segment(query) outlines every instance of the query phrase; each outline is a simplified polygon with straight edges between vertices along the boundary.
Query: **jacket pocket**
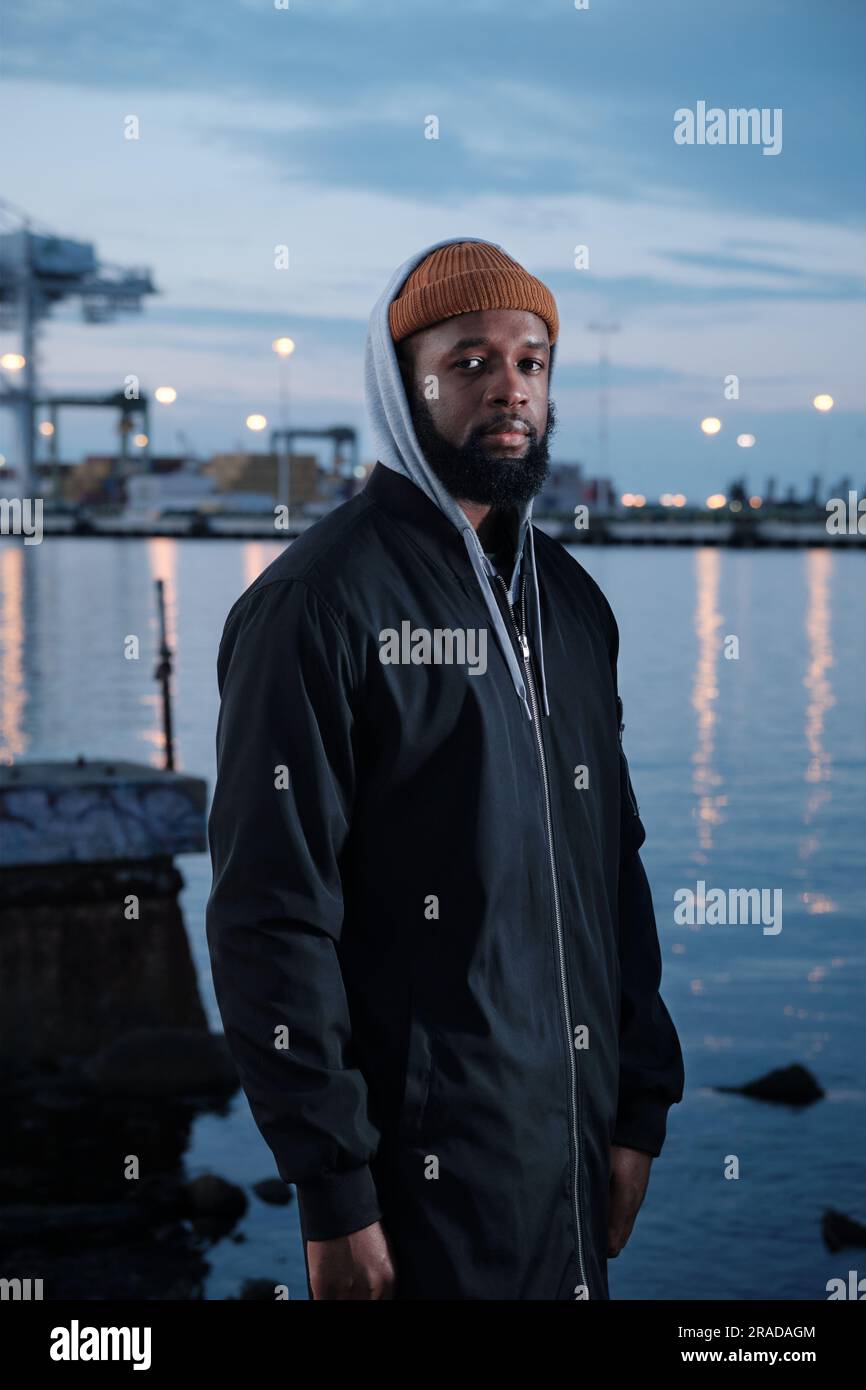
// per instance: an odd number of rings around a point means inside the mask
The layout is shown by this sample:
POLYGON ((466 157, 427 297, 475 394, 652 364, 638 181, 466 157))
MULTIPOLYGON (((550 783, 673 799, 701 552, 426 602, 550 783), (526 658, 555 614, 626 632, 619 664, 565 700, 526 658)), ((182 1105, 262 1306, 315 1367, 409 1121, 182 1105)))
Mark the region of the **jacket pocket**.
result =
POLYGON ((412 999, 405 1077, 399 1127, 402 1135, 417 1135, 421 1132, 427 1110, 434 1070, 434 1047, 435 1035, 427 1026, 419 1013, 416 993, 412 999))

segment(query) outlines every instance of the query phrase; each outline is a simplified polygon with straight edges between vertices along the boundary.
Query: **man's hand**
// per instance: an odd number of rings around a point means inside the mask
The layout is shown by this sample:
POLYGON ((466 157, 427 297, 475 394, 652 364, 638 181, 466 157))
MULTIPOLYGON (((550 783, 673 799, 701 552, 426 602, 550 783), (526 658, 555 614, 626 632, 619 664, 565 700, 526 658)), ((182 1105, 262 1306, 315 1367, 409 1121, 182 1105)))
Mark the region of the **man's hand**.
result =
POLYGON ((613 1145, 610 1151, 610 1173, 608 1227, 608 1257, 612 1258, 618 1255, 629 1239, 636 1217, 644 1198, 649 1180, 652 1156, 644 1152, 621 1146, 613 1145))
POLYGON ((314 1300, 385 1300, 394 1298, 395 1274, 390 1246, 381 1223, 377 1222, 349 1235, 327 1240, 306 1242, 306 1250, 310 1282, 314 1300))

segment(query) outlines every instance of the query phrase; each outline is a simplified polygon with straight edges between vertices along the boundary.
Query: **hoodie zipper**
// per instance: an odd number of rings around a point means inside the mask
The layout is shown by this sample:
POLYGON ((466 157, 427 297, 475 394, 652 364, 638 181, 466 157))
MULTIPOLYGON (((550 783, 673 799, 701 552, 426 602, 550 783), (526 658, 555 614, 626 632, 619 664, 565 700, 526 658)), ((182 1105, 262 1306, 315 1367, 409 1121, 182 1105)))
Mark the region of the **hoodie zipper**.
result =
POLYGON ((571 1125, 570 1152, 573 1165, 572 1178, 572 1203, 577 1241, 578 1263, 581 1282, 589 1294, 583 1263, 582 1237, 579 1210, 579 1191, 580 1147, 577 1096, 578 1078, 574 1034, 569 1006, 564 941, 555 854, 553 842, 551 806, 548 774, 540 723, 539 704, 531 662, 530 649, 526 629, 525 596, 525 575, 521 577, 520 610, 521 616, 519 629, 510 603, 507 586, 500 575, 496 573, 495 578, 503 593, 510 621, 521 650, 530 698, 536 745, 544 795, 548 851, 554 904, 562 1003, 570 1070, 569 1112, 571 1125))

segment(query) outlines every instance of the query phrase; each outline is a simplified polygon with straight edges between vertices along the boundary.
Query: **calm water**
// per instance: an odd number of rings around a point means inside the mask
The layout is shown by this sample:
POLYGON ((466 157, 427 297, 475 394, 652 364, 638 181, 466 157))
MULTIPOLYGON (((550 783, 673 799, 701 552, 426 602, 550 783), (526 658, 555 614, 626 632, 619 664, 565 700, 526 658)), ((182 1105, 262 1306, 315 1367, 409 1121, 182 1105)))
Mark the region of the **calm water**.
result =
MULTIPOLYGON (((830 1205, 866 1222, 864 1035, 866 956, 863 946, 866 808, 866 622, 866 556, 822 551, 751 553, 679 550, 581 548, 578 557, 604 588, 619 621, 626 747, 648 837, 643 856, 653 886, 664 961, 663 994, 678 1026, 686 1060, 687 1096, 670 1114, 668 1138, 628 1247, 609 1267, 613 1298, 823 1299, 828 1278, 866 1269, 866 1251, 828 1255, 820 1237, 820 1214, 830 1205), (779 888, 783 894, 783 930, 767 936, 758 925, 682 927, 673 922, 673 893, 701 879, 710 887, 779 888), (828 1098, 800 1113, 712 1091, 714 1084, 740 1083, 793 1060, 811 1068, 828 1098), (739 1156, 739 1180, 724 1179, 727 1155, 739 1156), (726 636, 739 638, 739 659, 723 656, 726 636)), ((279 551, 273 543, 51 540, 38 547, 0 542, 0 758, 119 756, 161 763, 155 664, 154 578, 165 578, 176 659, 175 704, 178 765, 213 782, 217 644, 229 605, 279 551), (131 632, 141 636, 141 661, 124 660, 122 639, 131 632)), ((209 1297, 232 1296, 245 1276, 288 1282, 292 1297, 305 1298, 306 1286, 295 1209, 269 1209, 252 1196, 241 1242, 224 1241, 213 1251, 209 1297)), ((243 1185, 274 1173, 271 1157, 240 1094, 227 1118, 201 1117, 186 1159, 190 1175, 212 1170, 243 1185)), ((211 875, 206 854, 179 860, 186 882, 183 905, 210 1026, 219 1030, 202 920, 211 875)))

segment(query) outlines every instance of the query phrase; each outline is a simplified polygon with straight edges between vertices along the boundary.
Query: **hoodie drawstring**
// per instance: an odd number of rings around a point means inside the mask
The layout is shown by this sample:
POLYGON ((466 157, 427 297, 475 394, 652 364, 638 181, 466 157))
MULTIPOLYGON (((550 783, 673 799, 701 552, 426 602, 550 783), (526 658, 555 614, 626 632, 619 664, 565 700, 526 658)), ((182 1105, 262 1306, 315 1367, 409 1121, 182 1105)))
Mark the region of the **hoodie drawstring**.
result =
MULTIPOLYGON (((466 525, 461 532, 475 576, 480 584, 504 655, 514 682, 514 686, 530 719, 532 714, 523 676, 514 653, 514 645, 508 634, 497 603, 478 551, 478 538, 473 527, 466 525)), ((545 662, 544 643, 541 638, 541 600, 538 593, 538 574, 535 568, 535 543, 532 537, 532 526, 528 525, 527 530, 530 534, 530 568, 532 572, 532 590, 535 596, 535 629, 538 633, 538 670, 546 714, 550 713, 548 702, 548 684, 545 677, 545 662)))
POLYGON ((532 713, 523 676, 515 654, 513 644, 505 625, 489 579, 486 573, 481 559, 476 532, 470 524, 463 528, 461 533, 477 578, 480 585, 502 650, 510 670, 515 688, 524 705, 528 718, 532 721, 532 713))

